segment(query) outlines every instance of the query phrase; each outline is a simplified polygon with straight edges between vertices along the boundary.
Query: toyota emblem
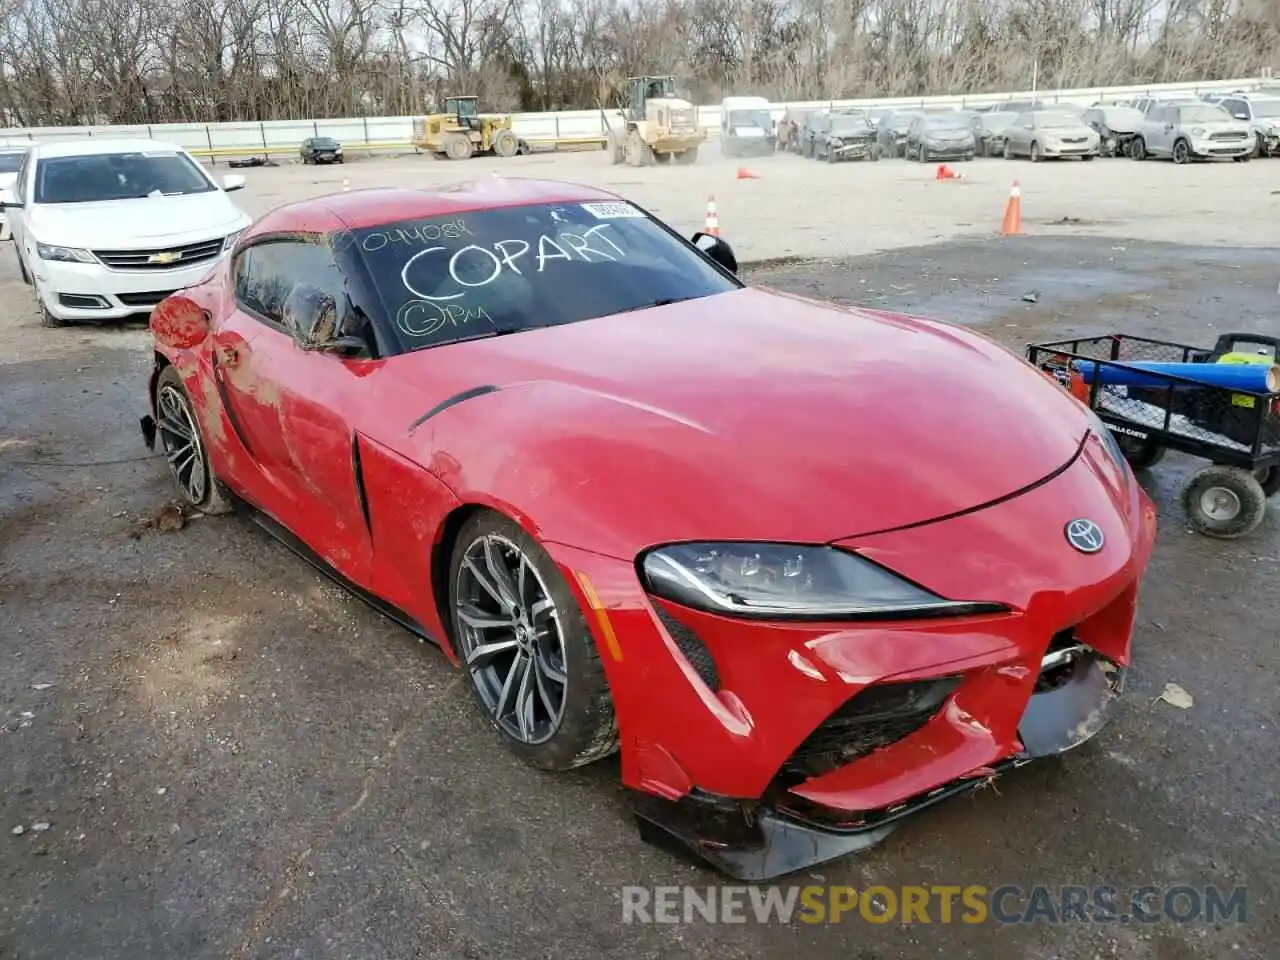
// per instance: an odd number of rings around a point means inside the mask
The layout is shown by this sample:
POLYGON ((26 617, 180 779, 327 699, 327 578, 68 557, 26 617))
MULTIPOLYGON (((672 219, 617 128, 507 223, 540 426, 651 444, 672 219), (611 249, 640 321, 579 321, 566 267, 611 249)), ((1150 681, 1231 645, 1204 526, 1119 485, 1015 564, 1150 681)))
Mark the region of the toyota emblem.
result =
POLYGON ((1071 521, 1066 527, 1065 532, 1066 538, 1073 548, 1084 554, 1093 554, 1098 552, 1104 547, 1105 539, 1102 529, 1092 520, 1082 518, 1071 521))

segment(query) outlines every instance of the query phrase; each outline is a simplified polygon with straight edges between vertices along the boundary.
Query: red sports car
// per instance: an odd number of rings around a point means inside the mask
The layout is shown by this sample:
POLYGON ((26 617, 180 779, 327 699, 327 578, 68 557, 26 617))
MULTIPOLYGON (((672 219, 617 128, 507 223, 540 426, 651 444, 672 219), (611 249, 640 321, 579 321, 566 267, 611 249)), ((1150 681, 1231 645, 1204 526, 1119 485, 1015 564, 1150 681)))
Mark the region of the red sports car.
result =
POLYGON ((741 283, 731 248, 717 237, 685 239, 641 208, 590 186, 500 178, 433 192, 389 189, 350 192, 284 206, 260 219, 202 283, 169 296, 154 313, 155 364, 144 436, 162 447, 177 488, 193 508, 215 514, 239 505, 314 563, 467 669, 478 707, 516 754, 544 770, 572 769, 620 750, 623 781, 635 791, 642 836, 696 854, 736 878, 762 881, 878 842, 905 816, 1035 758, 1065 751, 1097 733, 1128 665, 1136 599, 1155 533, 1155 513, 1109 433, 1089 410, 1021 359, 972 331, 937 321, 823 303, 741 283))

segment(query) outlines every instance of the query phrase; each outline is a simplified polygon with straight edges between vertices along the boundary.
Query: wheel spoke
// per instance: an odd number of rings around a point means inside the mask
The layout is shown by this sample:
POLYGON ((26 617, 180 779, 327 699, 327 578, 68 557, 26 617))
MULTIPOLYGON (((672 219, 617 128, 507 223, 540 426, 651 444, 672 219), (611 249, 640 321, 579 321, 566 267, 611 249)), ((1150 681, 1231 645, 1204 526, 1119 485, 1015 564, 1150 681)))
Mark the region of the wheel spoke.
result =
POLYGON ((556 617, 556 611, 553 600, 544 597, 531 605, 529 609, 529 618, 531 622, 535 622, 545 617, 556 617))
POLYGON ((523 675, 523 662, 526 657, 525 652, 521 651, 516 654, 504 681, 494 711, 494 719, 500 722, 507 712, 507 705, 516 684, 518 674, 523 675))
POLYGON ((501 628, 510 629, 512 625, 510 617, 486 612, 472 604, 460 602, 457 612, 459 619, 469 627, 478 630, 487 630, 501 628))
POLYGON ((536 672, 533 667, 533 657, 526 657, 523 663, 522 674, 516 698, 515 715, 521 739, 527 742, 531 739, 534 727, 534 717, 533 713, 534 703, 533 695, 535 684, 531 681, 536 672))
POLYGON ((534 675, 536 685, 539 696, 543 703, 548 716, 553 718, 557 716, 558 709, 550 694, 545 677, 546 667, 542 657, 536 657, 534 675))
POLYGON ((191 433, 185 422, 180 418, 172 416, 164 416, 160 419, 159 426, 160 430, 164 431, 188 442, 192 439, 191 433))
POLYGON ((545 677, 549 680, 563 687, 567 682, 566 674, 553 664, 545 652, 539 650, 536 658, 536 662, 540 675, 545 677))
POLYGON ((526 579, 525 575, 527 567, 527 560, 521 552, 519 559, 515 589, 517 598, 520 604, 523 605, 525 596, 526 583, 526 579))
POLYGON ((491 665, 495 657, 507 652, 518 649, 518 642, 514 638, 475 646, 467 655, 467 665, 474 669, 482 669, 491 665))
POLYGON ((464 565, 480 587, 501 607, 505 610, 511 609, 511 605, 496 586, 492 583, 487 575, 480 570, 473 558, 467 557, 464 561, 464 565))
POLYGON ((509 570, 504 561, 493 540, 487 538, 484 542, 484 550, 486 567, 494 584, 503 596, 504 604, 507 608, 513 608, 519 606, 519 598, 509 570))

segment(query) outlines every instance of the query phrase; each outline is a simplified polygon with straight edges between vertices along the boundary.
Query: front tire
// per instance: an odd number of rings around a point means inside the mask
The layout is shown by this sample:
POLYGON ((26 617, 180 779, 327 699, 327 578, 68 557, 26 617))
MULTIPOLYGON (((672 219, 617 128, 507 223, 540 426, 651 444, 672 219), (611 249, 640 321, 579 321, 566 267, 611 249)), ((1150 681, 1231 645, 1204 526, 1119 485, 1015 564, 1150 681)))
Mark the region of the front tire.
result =
POLYGON ((155 410, 156 435, 165 456, 172 484, 184 504, 205 515, 219 515, 231 512, 231 504, 211 465, 196 410, 175 367, 166 366, 157 378, 155 410))
POLYGON ((1174 143, 1172 151, 1172 159, 1175 164, 1181 165, 1189 163, 1191 159, 1189 144, 1183 139, 1179 139, 1174 143))
POLYGON ((496 512, 482 511, 466 522, 455 541, 449 570, 451 627, 458 655, 468 673, 476 702, 510 749, 532 765, 545 770, 561 771, 583 766, 611 754, 618 746, 617 722, 599 651, 580 606, 548 553, 517 524, 496 512))

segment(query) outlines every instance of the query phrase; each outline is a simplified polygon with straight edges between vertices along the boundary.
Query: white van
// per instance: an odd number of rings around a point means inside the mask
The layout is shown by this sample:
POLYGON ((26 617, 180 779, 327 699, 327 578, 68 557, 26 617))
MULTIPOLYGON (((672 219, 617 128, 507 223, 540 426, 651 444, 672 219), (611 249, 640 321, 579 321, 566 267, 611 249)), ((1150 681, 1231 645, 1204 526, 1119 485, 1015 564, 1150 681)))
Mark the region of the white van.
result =
POLYGON ((774 152, 776 148, 776 126, 772 117, 769 100, 762 97, 727 97, 722 101, 720 113, 720 141, 722 154, 733 157, 766 155, 774 152))

